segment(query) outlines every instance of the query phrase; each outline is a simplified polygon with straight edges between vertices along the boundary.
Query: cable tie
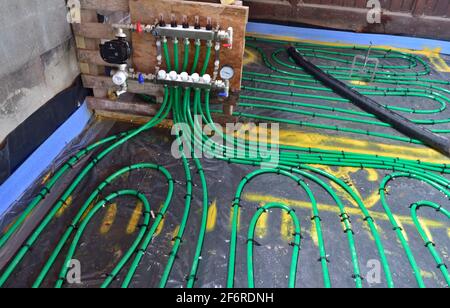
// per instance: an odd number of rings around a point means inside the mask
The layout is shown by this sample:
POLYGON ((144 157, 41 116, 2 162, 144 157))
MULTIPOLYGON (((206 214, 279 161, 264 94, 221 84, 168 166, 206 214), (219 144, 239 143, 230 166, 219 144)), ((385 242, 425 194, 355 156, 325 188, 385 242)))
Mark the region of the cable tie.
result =
POLYGON ((75 224, 71 224, 67 227, 70 228, 74 229, 72 230, 77 230, 78 228, 79 227, 75 224))
POLYGON ((96 166, 99 162, 98 158, 94 158, 92 161, 93 165, 96 166))
POLYGON ((365 221, 365 222, 369 220, 370 219, 373 223, 374 220, 372 216, 368 216, 364 217, 363 221, 365 221))
POLYGON ((45 199, 46 198, 46 194, 44 194, 41 192, 40 191, 37 195, 37 198, 39 196, 43 199, 45 199))
POLYGON ((290 242, 289 245, 289 246, 296 247, 300 248, 301 245, 294 242, 290 242))
POLYGON ((69 205, 66 200, 60 199, 59 200, 60 203, 61 201, 62 205, 67 206, 69 205))
POLYGON ((290 215, 293 211, 295 213, 296 212, 295 209, 291 209, 288 211, 288 215, 290 215))
POLYGON ((149 224, 141 224, 136 227, 141 228, 145 227, 147 229, 149 226, 149 224))
POLYGON ((257 246, 261 246, 262 245, 255 240, 253 239, 248 239, 247 242, 247 244, 251 242, 255 245, 257 246))
POLYGON ((317 215, 316 215, 312 217, 311 216, 311 220, 314 220, 318 218, 320 222, 321 221, 322 221, 321 217, 317 215))
POLYGON ((403 228, 399 227, 401 226, 396 226, 392 229, 395 231, 399 231, 397 230, 402 231, 403 231, 403 228))
POLYGON ((434 247, 436 246, 434 242, 433 241, 429 241, 425 243, 425 247, 428 248, 429 248, 430 245, 434 247))
POLYGON ((70 169, 73 169, 74 168, 74 164, 73 164, 68 161, 67 160, 66 165, 68 165, 70 169))
POLYGON ((184 197, 185 201, 188 197, 191 199, 193 199, 192 194, 186 194, 184 197))
POLYGON ((186 276, 185 279, 186 281, 195 280, 193 281, 198 281, 198 277, 195 275, 188 275, 190 276, 186 276))
POLYGON ((349 232, 351 232, 354 236, 355 232, 350 228, 346 229, 345 228, 344 233, 347 234, 349 232))
POLYGON ((163 213, 159 212, 157 213, 156 213, 155 217, 156 217, 160 216, 163 220, 165 217, 165 215, 163 213))
POLYGON ((318 262, 321 262, 325 260, 327 263, 330 263, 330 259, 329 261, 328 257, 324 256, 325 257, 320 257, 318 260, 318 262))
POLYGON ((264 213, 267 213, 269 211, 263 207, 257 207, 256 210, 259 211, 259 210, 263 210, 264 213))
POLYGON ((439 264, 438 264, 437 268, 440 269, 443 267, 447 269, 448 269, 447 265, 445 263, 441 263, 439 264))
POLYGON ((363 278, 360 274, 354 274, 353 273, 352 278, 356 280, 357 279, 359 278, 360 280, 364 280, 364 276, 363 278))
POLYGON ((46 191, 46 194, 50 194, 51 191, 50 190, 47 186, 45 186, 41 189, 46 191))
POLYGON ((177 259, 179 258, 176 252, 172 251, 169 253, 169 256, 174 258, 177 259))
POLYGON ((109 200, 105 198, 103 199, 99 202, 104 202, 104 205, 102 206, 105 206, 109 204, 111 204, 111 200, 109 200))
POLYGON ((32 245, 28 243, 26 243, 22 245, 21 248, 25 248, 30 251, 31 251, 32 245))
POLYGON ((378 194, 381 194, 382 190, 384 193, 387 193, 386 188, 379 188, 378 190, 378 194))
POLYGON ((179 236, 174 236, 176 237, 172 238, 172 241, 177 241, 178 240, 181 244, 183 241, 183 239, 179 236))

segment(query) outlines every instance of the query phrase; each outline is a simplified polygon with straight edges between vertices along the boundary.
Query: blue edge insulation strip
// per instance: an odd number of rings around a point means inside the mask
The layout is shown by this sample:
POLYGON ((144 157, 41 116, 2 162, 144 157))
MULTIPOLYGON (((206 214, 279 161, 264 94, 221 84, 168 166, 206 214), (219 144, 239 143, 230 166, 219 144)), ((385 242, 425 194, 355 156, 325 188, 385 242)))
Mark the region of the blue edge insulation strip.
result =
MULTIPOLYGON (((57 156, 63 151, 67 144, 74 140, 84 129, 92 115, 84 103, 64 124, 60 127, 28 158, 24 164, 16 170, 0 188, 0 218, 42 174, 52 163, 57 156)), ((247 27, 247 33, 254 33, 287 37, 298 39, 361 45, 380 45, 417 50, 428 48, 432 49, 437 48, 441 48, 441 54, 450 54, 450 42, 436 40, 377 34, 364 34, 340 31, 293 27, 251 22, 247 27)))

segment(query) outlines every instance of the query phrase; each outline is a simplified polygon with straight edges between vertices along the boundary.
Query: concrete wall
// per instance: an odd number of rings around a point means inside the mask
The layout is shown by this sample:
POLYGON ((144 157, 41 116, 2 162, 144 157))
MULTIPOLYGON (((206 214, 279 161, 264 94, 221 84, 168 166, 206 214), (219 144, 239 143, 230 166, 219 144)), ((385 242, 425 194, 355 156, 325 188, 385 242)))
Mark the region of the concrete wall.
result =
POLYGON ((66 16, 65 0, 0 0, 0 38, 0 143, 10 132, 55 95, 71 85, 79 72, 75 51, 74 41, 66 16))

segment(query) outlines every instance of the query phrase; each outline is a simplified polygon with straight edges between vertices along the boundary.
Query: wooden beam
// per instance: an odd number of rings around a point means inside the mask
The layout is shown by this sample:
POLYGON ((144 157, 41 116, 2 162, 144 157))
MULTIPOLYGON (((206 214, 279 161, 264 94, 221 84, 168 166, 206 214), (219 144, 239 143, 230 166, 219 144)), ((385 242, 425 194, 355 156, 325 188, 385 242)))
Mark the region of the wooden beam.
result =
MULTIPOLYGON (((139 84, 136 80, 128 80, 128 92, 133 93, 141 94, 145 94, 159 97, 163 96, 164 88, 160 85, 155 84, 151 83, 146 83, 143 85, 139 84)), ((103 76, 98 76, 83 74, 82 79, 84 87, 89 88, 113 89, 116 88, 112 81, 111 77, 103 76)))
POLYGON ((101 110, 106 111, 123 113, 141 116, 154 116, 159 110, 161 106, 160 104, 151 105, 147 103, 131 102, 111 101, 111 100, 93 97, 87 97, 87 105, 89 109, 94 110, 101 110))
POLYGON ((109 64, 102 59, 99 51, 97 50, 92 50, 79 48, 77 51, 78 59, 80 62, 84 62, 90 64, 102 66, 108 66, 111 64, 109 64))
POLYGON ((129 0, 80 0, 81 8, 84 9, 94 10, 111 11, 117 11, 128 12, 129 10, 129 0))
POLYGON ((331 5, 313 4, 300 2, 294 6, 288 1, 278 2, 280 1, 269 0, 262 2, 254 0, 248 0, 243 2, 250 7, 250 18, 254 20, 265 20, 301 23, 318 26, 343 30, 349 30, 357 32, 410 35, 438 39, 450 40, 450 18, 421 15, 424 1, 417 0, 415 13, 422 16, 413 16, 412 13, 383 11, 382 20, 381 24, 369 24, 367 21, 367 8, 344 7, 337 5, 331 5))
POLYGON ((77 24, 73 24, 73 29, 75 34, 79 36, 90 38, 101 39, 114 39, 115 37, 113 28, 108 24, 93 23, 87 22, 85 23, 77 24))

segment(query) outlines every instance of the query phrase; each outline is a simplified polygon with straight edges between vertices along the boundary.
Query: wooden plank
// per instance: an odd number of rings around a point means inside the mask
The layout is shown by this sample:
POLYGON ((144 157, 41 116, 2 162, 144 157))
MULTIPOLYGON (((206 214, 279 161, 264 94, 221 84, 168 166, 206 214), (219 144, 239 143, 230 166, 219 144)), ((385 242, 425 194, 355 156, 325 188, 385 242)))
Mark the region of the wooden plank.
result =
MULTIPOLYGON (((189 24, 194 25, 195 16, 200 16, 200 23, 205 26, 207 17, 211 17, 214 25, 219 24, 221 28, 225 29, 231 26, 234 30, 234 45, 232 50, 222 49, 220 53, 221 61, 221 65, 230 65, 235 68, 236 74, 231 83, 231 87, 232 91, 240 91, 243 62, 246 24, 248 17, 248 8, 240 6, 225 5, 210 3, 194 2, 175 0, 135 0, 130 2, 130 11, 132 23, 139 22, 153 25, 162 13, 165 17, 167 23, 173 13, 180 24, 183 15, 188 16, 189 24)), ((136 70, 146 73, 154 73, 156 64, 156 41, 154 37, 144 34, 132 33, 133 49, 133 62, 136 70)), ((213 51, 210 65, 207 72, 213 74, 214 53, 213 51)), ((202 48, 202 52, 200 57, 199 68, 203 63, 205 48, 202 48)), ((190 54, 194 55, 194 45, 191 41, 190 54)), ((183 46, 180 46, 180 62, 182 62, 183 46)), ((170 42, 169 46, 172 51, 172 46, 170 42)), ((180 45, 184 44, 180 39, 180 45)))
POLYGON ((134 102, 130 102, 112 101, 107 99, 92 97, 88 97, 86 98, 88 108, 92 110, 100 110, 130 114, 142 116, 154 116, 159 110, 161 106, 160 104, 153 104, 134 102))
POLYGON ((415 3, 414 8, 412 13, 416 16, 423 15, 425 11, 425 9, 427 5, 428 0, 416 0, 415 3))
MULTIPOLYGON (((156 84, 150 83, 146 83, 142 85, 137 82, 138 81, 132 80, 128 80, 128 92, 142 94, 146 94, 159 97, 163 95, 164 90, 162 86, 156 84)), ((111 77, 105 76, 96 76, 92 75, 82 74, 82 79, 84 87, 89 88, 111 89, 115 89, 117 87, 113 83, 111 77)))
POLYGON ((114 39, 115 37, 114 31, 112 27, 108 24, 104 24, 96 23, 85 22, 80 24, 73 24, 73 30, 75 34, 82 37, 100 39, 114 39))
MULTIPOLYGON (((105 75, 105 67, 102 65, 97 65, 93 63, 89 63, 81 60, 78 60, 82 63, 87 63, 87 65, 80 65, 82 72, 86 74, 86 67, 87 69, 87 73, 94 75, 105 75)), ((97 22, 97 11, 93 10, 81 9, 81 23, 92 22, 97 22)), ((84 48, 95 50, 99 49, 100 40, 91 38, 83 38, 83 42, 84 48)), ((94 95, 98 97, 106 97, 108 92, 104 89, 98 88, 93 88, 94 95)))
POLYGON ((81 8, 84 9, 92 10, 113 11, 117 11, 128 12, 129 8, 128 4, 129 0, 80 0, 81 8))
POLYGON ((265 21, 270 20, 274 21, 303 23, 311 25, 344 30, 349 30, 357 32, 374 33, 410 35, 437 39, 450 40, 450 19, 448 18, 422 16, 423 5, 427 5, 427 0, 417 0, 415 10, 416 16, 409 14, 385 11, 383 15, 381 24, 367 24, 367 9, 349 8, 347 9, 340 7, 317 4, 308 4, 298 3, 298 10, 293 10, 291 5, 287 2, 280 2, 273 0, 269 0, 262 2, 255 0, 247 0, 245 3, 250 6, 250 18, 256 21, 259 20, 265 21))
POLYGON ((98 50, 92 50, 80 48, 77 51, 78 60, 81 62, 88 63, 88 64, 104 66, 109 66, 110 64, 106 62, 102 59, 100 54, 98 50))
POLYGON ((449 7, 449 0, 436 0, 437 2, 433 11, 432 15, 434 16, 438 16, 445 17, 449 7))

